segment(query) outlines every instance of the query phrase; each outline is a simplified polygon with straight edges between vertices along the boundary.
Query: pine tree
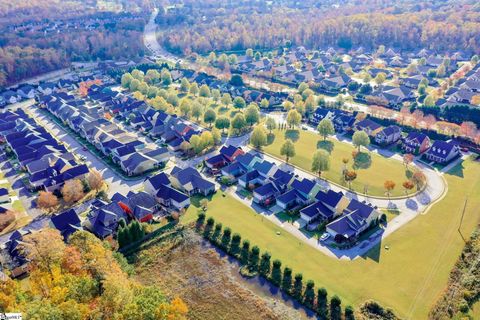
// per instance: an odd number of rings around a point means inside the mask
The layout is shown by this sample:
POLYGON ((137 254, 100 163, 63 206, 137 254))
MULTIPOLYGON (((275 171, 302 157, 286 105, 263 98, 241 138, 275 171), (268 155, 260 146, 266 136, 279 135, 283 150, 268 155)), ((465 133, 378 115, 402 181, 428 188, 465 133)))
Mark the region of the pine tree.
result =
POLYGON ((288 267, 285 267, 283 274, 282 284, 282 288, 286 293, 290 294, 292 286, 292 269, 288 267))
POLYGON ((334 295, 331 300, 330 303, 330 319, 333 320, 341 320, 342 311, 341 308, 341 300, 338 296, 334 295))
POLYGON ((304 304, 309 308, 312 308, 314 303, 315 295, 314 286, 314 282, 311 280, 309 280, 306 285, 306 286, 303 299, 304 300, 304 304))
POLYGON ((292 295, 299 301, 301 301, 303 289, 303 285, 302 281, 303 279, 303 275, 299 273, 295 275, 295 279, 294 282, 292 295))
POLYGON ((280 285, 282 281, 282 277, 281 266, 282 264, 280 260, 274 260, 272 264, 271 280, 276 286, 280 286, 280 285))
POLYGON ((260 250, 258 246, 253 246, 250 252, 249 257, 249 269, 252 271, 258 271, 258 267, 259 261, 260 250))
POLYGON ((229 247, 231 239, 231 229, 227 227, 224 231, 222 236, 221 243, 221 247, 228 252, 229 247))
POLYGON ((328 294, 326 289, 324 288, 319 288, 317 291, 317 313, 320 319, 323 320, 327 320, 328 318, 328 294))
POLYGON ((262 255, 259 268, 259 273, 265 277, 266 277, 269 275, 271 267, 270 258, 271 260, 271 255, 267 252, 266 252, 263 254, 262 255))
POLYGON ((244 240, 242 244, 241 255, 240 259, 243 264, 247 264, 248 263, 249 255, 250 243, 248 240, 244 240))
POLYGON ((232 237, 230 249, 230 253, 234 256, 237 256, 240 251, 241 236, 237 233, 235 233, 232 237))

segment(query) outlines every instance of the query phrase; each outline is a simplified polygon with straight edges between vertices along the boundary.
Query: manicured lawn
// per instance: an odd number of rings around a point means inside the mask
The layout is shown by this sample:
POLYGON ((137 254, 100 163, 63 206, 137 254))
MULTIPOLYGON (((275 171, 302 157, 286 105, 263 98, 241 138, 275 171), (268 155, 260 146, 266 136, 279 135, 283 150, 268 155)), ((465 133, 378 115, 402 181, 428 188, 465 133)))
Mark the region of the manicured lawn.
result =
POLYGON ((352 184, 352 189, 363 194, 366 184, 368 187, 368 195, 385 196, 384 181, 391 180, 395 182, 396 186, 390 195, 395 196, 400 196, 405 194, 402 186, 403 182, 407 180, 407 171, 402 162, 395 159, 389 159, 374 153, 367 153, 366 149, 359 154, 354 162, 352 158, 352 153, 355 149, 352 145, 332 139, 324 141, 322 137, 310 131, 298 130, 278 131, 274 132, 275 137, 272 143, 264 148, 264 151, 277 157, 285 159, 280 153, 281 147, 287 138, 291 138, 295 145, 296 156, 290 159, 291 163, 303 169, 310 171, 311 167, 313 154, 317 149, 322 148, 330 152, 331 156, 330 161, 331 163, 329 171, 322 173, 322 176, 328 180, 341 185, 348 186, 342 179, 343 162, 341 161, 345 158, 350 159, 347 165, 351 170, 353 165, 357 173, 357 177, 352 184))
MULTIPOLYGON (((351 261, 340 261, 329 257, 307 245, 267 220, 256 214, 248 207, 229 196, 223 197, 220 192, 214 196, 207 210, 207 217, 211 216, 222 223, 260 247, 262 251, 267 249, 275 259, 280 259, 284 265, 292 267, 295 272, 302 272, 305 279, 313 279, 317 287, 324 286, 330 295, 337 294, 341 297, 343 306, 349 304, 357 306, 368 299, 375 299, 385 306, 393 308, 401 318, 426 319, 430 308, 446 285, 450 271, 464 246, 463 240, 457 231, 466 195, 468 200, 461 230, 465 237, 469 236, 479 221, 480 191, 480 163, 467 160, 453 169, 446 177, 449 187, 448 194, 425 214, 419 216, 388 237, 386 241, 369 252, 367 256, 351 261), (384 249, 385 244, 389 246, 389 250, 384 249)), ((191 221, 195 219, 198 209, 192 206, 183 219, 191 221)))

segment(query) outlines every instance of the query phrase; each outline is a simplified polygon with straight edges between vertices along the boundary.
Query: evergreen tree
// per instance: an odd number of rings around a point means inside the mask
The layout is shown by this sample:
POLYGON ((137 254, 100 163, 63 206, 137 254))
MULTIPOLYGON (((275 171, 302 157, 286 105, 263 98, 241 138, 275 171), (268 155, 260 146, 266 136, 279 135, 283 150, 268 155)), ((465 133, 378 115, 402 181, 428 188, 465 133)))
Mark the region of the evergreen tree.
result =
POLYGON ((230 249, 230 253, 235 256, 237 256, 240 250, 241 236, 237 233, 235 233, 232 237, 230 249))
POLYGON ((345 309, 344 316, 345 320, 355 320, 354 311, 353 307, 349 305, 350 306, 346 306, 345 309))
POLYGON ((280 285, 282 281, 282 277, 281 266, 282 264, 280 260, 274 260, 272 264, 271 280, 273 284, 277 285, 275 286, 280 286, 280 285))
POLYGON ((205 225, 204 231, 204 235, 206 238, 210 238, 210 234, 215 223, 215 222, 214 218, 210 217, 207 220, 206 227, 205 225))
POLYGON ((327 320, 328 318, 328 294, 326 289, 324 288, 319 288, 317 292, 317 313, 320 319, 323 320, 327 320))
POLYGON ((222 229, 222 223, 217 223, 215 226, 215 228, 211 238, 212 242, 217 243, 218 240, 220 236, 222 229))
POLYGON ((302 279, 303 281, 303 275, 299 273, 295 275, 295 278, 293 287, 293 291, 292 293, 293 297, 299 301, 301 301, 303 290, 303 284, 302 279))
POLYGON ((309 280, 306 285, 306 286, 304 294, 304 303, 308 308, 312 308, 314 303, 315 295, 314 286, 314 282, 311 280, 309 280))
POLYGON ((197 221, 197 225, 200 226, 202 226, 204 224, 206 216, 204 212, 199 212, 201 213, 198 213, 197 221))
POLYGON ((331 300, 330 303, 330 319, 333 320, 341 320, 342 313, 341 306, 341 300, 338 296, 334 295, 331 300))
POLYGON ((125 228, 127 226, 126 222, 124 218, 121 218, 118 222, 119 228, 125 228))
POLYGON ((248 240, 244 240, 242 243, 241 255, 240 259, 243 264, 247 264, 248 263, 250 247, 250 243, 248 240))
POLYGON ((117 241, 120 249, 121 248, 122 248, 128 244, 127 241, 125 232, 125 228, 124 227, 120 227, 117 232, 117 241))
POLYGON ((284 269, 282 283, 282 288, 285 292, 290 294, 292 285, 292 269, 288 267, 285 267, 284 269))
POLYGON ((260 250, 258 246, 253 246, 250 252, 249 259, 249 269, 252 271, 258 271, 258 267, 259 261, 260 250))
POLYGON ((228 228, 225 228, 222 236, 221 243, 221 247, 228 252, 229 247, 231 239, 231 229, 227 227, 228 228))
POLYGON ((267 252, 266 252, 262 254, 259 269, 259 273, 265 277, 266 277, 269 275, 271 267, 271 261, 270 263, 271 255, 267 252))

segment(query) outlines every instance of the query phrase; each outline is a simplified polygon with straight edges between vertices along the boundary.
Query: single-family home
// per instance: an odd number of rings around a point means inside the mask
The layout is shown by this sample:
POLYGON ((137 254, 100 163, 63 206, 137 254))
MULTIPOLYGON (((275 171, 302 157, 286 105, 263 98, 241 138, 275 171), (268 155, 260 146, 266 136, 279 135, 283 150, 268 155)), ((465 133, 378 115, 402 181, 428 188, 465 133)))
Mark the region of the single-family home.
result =
POLYGON ((66 242, 70 236, 77 231, 82 230, 81 221, 77 213, 73 208, 64 212, 57 214, 55 214, 51 217, 50 222, 51 227, 55 228, 60 232, 66 242))
POLYGON ((426 158, 431 161, 441 164, 445 164, 449 162, 455 158, 460 154, 460 150, 459 145, 451 141, 447 142, 439 140, 436 140, 428 150, 425 154, 426 158))
POLYGON ((327 192, 321 191, 318 192, 315 198, 316 202, 307 207, 303 208, 300 212, 300 217, 308 224, 314 221, 324 222, 333 220, 336 217, 342 214, 349 202, 342 192, 336 192, 330 189, 327 192))
POLYGON ((180 212, 186 209, 190 206, 190 200, 189 196, 182 192, 168 185, 160 185, 155 195, 157 202, 161 204, 164 209, 168 212, 180 212))
POLYGON ((346 242, 344 241, 352 242, 356 240, 360 234, 366 230, 379 216, 379 212, 373 207, 367 204, 354 199, 352 199, 343 213, 341 217, 327 224, 326 231, 334 238, 336 242, 346 242))
POLYGON ((395 125, 391 125, 382 129, 381 131, 376 134, 375 138, 375 142, 381 145, 386 145, 394 143, 401 139, 402 136, 400 127, 399 127, 395 125))
POLYGON ((162 186, 167 185, 165 186, 170 186, 171 184, 170 180, 167 174, 163 172, 162 172, 155 175, 145 179, 144 184, 144 190, 150 194, 155 195, 160 188, 162 186))
POLYGON ((356 130, 360 130, 366 132, 369 136, 374 137, 381 131, 383 127, 379 124, 372 120, 367 118, 356 123, 355 126, 356 130))
POLYGON ((9 192, 7 188, 0 188, 0 203, 5 203, 10 201, 9 192))
POLYGON ((171 179, 172 185, 178 188, 190 196, 198 194, 205 196, 215 192, 215 184, 203 178, 199 172, 195 168, 189 167, 182 169, 178 167, 174 167, 171 172, 171 179))
POLYGON ((411 131, 403 141, 402 147, 405 152, 417 155, 422 153, 426 151, 430 146, 430 140, 428 136, 422 133, 411 131))
POLYGON ((26 99, 33 99, 35 96, 35 90, 32 86, 27 84, 28 85, 24 85, 17 89, 17 94, 21 97, 25 98, 26 99))

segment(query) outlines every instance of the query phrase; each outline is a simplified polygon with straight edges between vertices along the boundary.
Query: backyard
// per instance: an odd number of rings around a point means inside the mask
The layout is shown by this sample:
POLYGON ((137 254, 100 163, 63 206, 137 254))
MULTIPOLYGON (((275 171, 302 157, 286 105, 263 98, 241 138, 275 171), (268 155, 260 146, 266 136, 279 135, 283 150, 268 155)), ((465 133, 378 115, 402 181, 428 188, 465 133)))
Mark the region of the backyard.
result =
POLYGON ((402 185, 408 178, 411 172, 405 168, 402 162, 395 159, 389 159, 372 152, 367 152, 364 148, 356 157, 354 162, 352 156, 352 151, 357 150, 351 144, 333 139, 327 139, 325 142, 321 136, 312 132, 304 130, 277 130, 273 132, 274 136, 269 139, 271 143, 264 148, 265 152, 282 159, 285 157, 280 154, 281 148, 286 139, 290 139, 294 142, 296 155, 290 159, 290 163, 311 172, 312 157, 315 150, 322 148, 326 150, 330 153, 330 170, 322 173, 322 177, 334 183, 345 186, 349 186, 343 180, 342 171, 344 165, 342 161, 344 158, 349 159, 347 166, 350 169, 354 169, 357 173, 357 177, 351 184, 351 188, 355 191, 363 194, 366 186, 368 187, 368 194, 376 196, 385 196, 386 192, 384 186, 385 180, 392 180, 396 184, 395 189, 391 192, 391 196, 400 196, 405 195, 402 185))
MULTIPOLYGON (((373 249, 365 256, 352 261, 335 260, 325 255, 300 241, 230 196, 217 193, 209 203, 206 214, 227 226, 261 248, 270 252, 274 259, 280 259, 283 264, 293 268, 294 272, 302 272, 305 279, 313 279, 317 287, 325 286, 330 295, 337 294, 341 296, 343 305, 349 304, 357 306, 368 299, 375 299, 385 306, 393 308, 401 318, 425 319, 432 305, 446 285, 449 273, 464 245, 464 241, 457 230, 459 225, 466 196, 473 195, 468 199, 461 229, 464 238, 469 236, 480 219, 477 209, 480 204, 480 198, 474 196, 480 192, 480 163, 468 159, 445 175, 449 186, 448 194, 426 213, 419 216, 408 224, 389 236, 387 240, 373 249)), ((184 221, 193 221, 198 213, 197 201, 191 206, 184 217, 184 221)))

